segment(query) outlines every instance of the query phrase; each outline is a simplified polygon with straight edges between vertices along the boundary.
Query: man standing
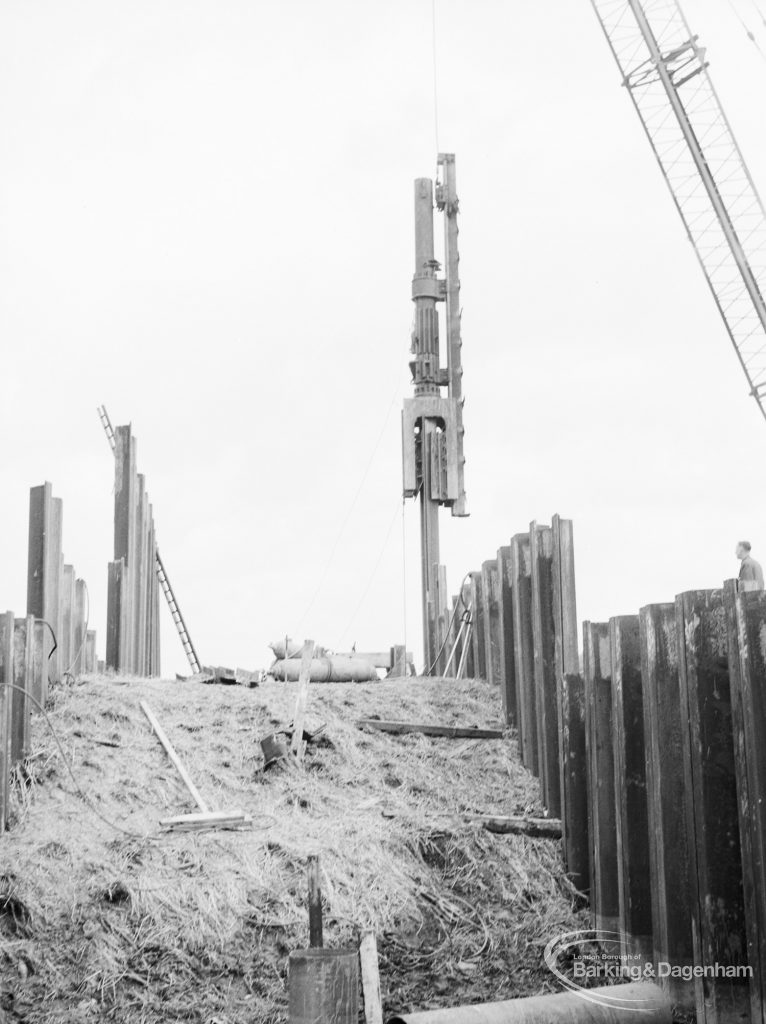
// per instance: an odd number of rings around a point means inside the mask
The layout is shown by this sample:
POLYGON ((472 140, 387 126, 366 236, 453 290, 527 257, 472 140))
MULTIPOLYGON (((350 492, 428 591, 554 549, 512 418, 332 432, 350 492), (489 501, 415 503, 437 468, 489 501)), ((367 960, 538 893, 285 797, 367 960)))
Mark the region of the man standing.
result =
POLYGON ((760 590, 764 589, 764 575, 761 565, 750 555, 751 545, 748 541, 741 541, 737 544, 736 551, 736 556, 741 562, 741 566, 739 574, 739 580, 747 584, 743 589, 752 590, 760 590))

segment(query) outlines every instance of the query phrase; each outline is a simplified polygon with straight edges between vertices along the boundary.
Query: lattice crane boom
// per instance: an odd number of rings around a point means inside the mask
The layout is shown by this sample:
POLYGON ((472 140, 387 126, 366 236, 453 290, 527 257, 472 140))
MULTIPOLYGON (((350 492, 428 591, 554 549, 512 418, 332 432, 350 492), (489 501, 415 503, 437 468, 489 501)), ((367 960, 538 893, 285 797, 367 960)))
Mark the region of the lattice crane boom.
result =
POLYGON ((766 212, 711 81, 705 51, 689 27, 677 0, 591 0, 664 176, 698 258, 761 413, 766 413, 766 212))

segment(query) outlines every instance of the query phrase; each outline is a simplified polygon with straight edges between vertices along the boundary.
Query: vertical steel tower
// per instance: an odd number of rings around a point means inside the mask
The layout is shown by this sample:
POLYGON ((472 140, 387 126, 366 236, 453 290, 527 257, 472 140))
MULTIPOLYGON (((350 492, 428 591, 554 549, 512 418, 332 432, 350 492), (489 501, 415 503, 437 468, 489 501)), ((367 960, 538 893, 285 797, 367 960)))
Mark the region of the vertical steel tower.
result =
POLYGON ((436 207, 443 214, 445 277, 436 276, 440 266, 434 252, 434 183, 428 178, 415 180, 415 268, 412 285, 412 298, 415 305, 411 367, 415 396, 404 401, 403 414, 403 496, 420 498, 422 597, 425 672, 436 664, 443 639, 448 595, 439 584, 439 505, 449 506, 453 516, 466 516, 465 503, 462 407, 461 322, 457 212, 454 154, 439 154, 438 163, 442 177, 435 190, 436 207), (444 301, 445 309, 447 368, 441 368, 438 303, 444 301))

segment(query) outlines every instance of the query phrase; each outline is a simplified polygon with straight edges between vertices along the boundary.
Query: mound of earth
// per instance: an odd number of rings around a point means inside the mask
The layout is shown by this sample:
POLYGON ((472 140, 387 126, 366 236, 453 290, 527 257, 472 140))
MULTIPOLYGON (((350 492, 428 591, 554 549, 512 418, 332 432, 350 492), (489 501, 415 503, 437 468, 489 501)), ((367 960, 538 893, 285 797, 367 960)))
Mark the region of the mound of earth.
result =
POLYGON ((320 855, 326 946, 348 945, 369 927, 377 934, 385 1013, 508 998, 557 988, 543 961, 543 947, 553 936, 587 925, 562 870, 560 844, 546 839, 493 835, 465 819, 468 814, 540 814, 537 782, 521 767, 513 733, 500 740, 459 740, 391 735, 355 727, 359 717, 480 726, 500 724, 499 694, 481 681, 413 680, 367 684, 311 686, 309 709, 326 727, 307 749, 304 767, 283 763, 265 770, 259 740, 291 721, 298 686, 276 682, 252 689, 196 683, 96 678, 52 692, 47 721, 35 715, 31 756, 17 774, 10 831, 0 838, 0 910, 2 1007, 9 1022, 198 1022, 202 1024, 276 1024, 287 1020, 286 967, 289 950, 307 946, 306 865, 309 854, 320 855), (253 820, 250 829, 180 833, 162 831, 158 819, 196 810, 139 706, 140 698, 148 701, 212 809, 243 809, 253 820))

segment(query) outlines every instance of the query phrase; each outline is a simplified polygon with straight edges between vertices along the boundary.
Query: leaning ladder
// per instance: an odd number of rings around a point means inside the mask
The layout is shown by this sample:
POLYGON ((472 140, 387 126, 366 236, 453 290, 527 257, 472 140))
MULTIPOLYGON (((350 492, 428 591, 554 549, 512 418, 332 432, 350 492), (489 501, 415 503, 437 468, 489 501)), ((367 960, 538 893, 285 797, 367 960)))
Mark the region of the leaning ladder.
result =
MULTIPOLYGON (((175 596, 158 549, 155 545, 155 569, 159 583, 169 608, 186 656, 194 673, 200 673, 202 669, 197 654, 175 596)), ((113 428, 105 406, 101 405, 98 409, 100 419, 112 451, 116 451, 116 440, 113 428)))

